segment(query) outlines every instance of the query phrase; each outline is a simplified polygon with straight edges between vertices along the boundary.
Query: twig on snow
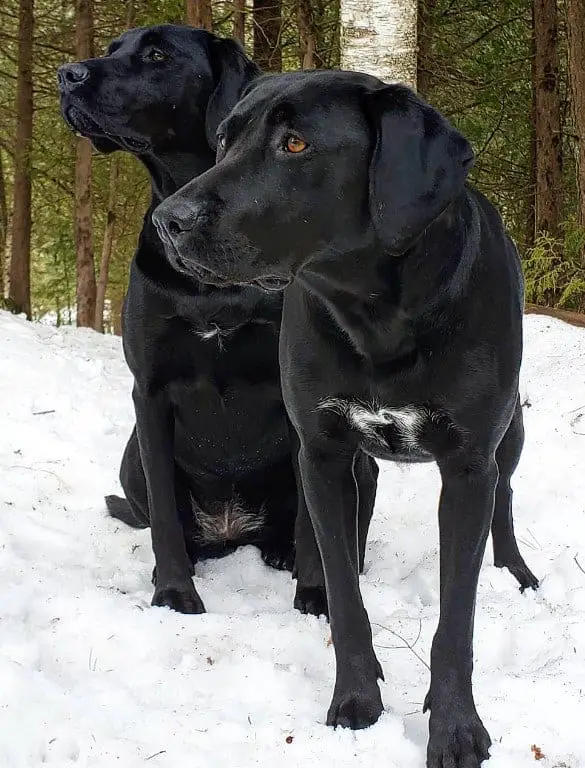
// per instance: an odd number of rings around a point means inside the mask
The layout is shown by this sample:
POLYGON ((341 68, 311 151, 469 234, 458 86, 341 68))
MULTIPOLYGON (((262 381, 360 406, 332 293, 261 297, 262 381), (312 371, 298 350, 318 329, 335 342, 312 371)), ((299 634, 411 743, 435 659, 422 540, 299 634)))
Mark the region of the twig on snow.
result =
POLYGON ((392 650, 403 649, 409 649, 417 659, 430 671, 430 666, 417 652, 414 648, 420 638, 422 630, 422 620, 419 619, 419 628, 417 636, 413 643, 409 643, 403 636, 391 629, 383 625, 376 623, 373 624, 377 626, 393 635, 404 644, 401 646, 386 646, 374 643, 374 647, 392 650))

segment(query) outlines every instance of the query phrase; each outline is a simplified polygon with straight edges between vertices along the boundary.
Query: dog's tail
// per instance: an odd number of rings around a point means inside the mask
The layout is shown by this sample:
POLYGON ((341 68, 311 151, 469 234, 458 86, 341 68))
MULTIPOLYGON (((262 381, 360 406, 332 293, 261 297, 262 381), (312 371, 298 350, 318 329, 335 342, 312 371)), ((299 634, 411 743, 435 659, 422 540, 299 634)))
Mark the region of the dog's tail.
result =
POLYGON ((148 519, 140 515, 132 506, 127 499, 114 495, 109 495, 105 497, 107 509, 110 516, 123 522, 129 526, 135 528, 143 529, 149 527, 150 523, 148 519))

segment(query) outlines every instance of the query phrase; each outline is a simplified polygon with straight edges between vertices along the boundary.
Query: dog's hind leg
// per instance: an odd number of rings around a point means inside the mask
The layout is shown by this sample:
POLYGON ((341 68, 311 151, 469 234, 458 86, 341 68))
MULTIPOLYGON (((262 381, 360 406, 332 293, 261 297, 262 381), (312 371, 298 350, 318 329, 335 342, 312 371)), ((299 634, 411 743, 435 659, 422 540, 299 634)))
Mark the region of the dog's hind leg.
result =
POLYGON ((105 500, 109 515, 134 528, 147 528, 150 524, 146 483, 136 433, 136 427, 134 427, 127 444, 122 459, 120 469, 120 481, 125 494, 126 498, 113 495, 106 496, 105 500))
POLYGON ((501 568, 506 567, 519 582, 521 591, 528 588, 537 589, 539 581, 526 564, 518 548, 513 525, 511 477, 519 461, 524 441, 524 433, 522 412, 519 395, 512 420, 496 452, 496 461, 500 472, 496 490, 494 513, 491 529, 495 566, 501 568))
POLYGON ((359 503, 358 510, 358 544, 359 572, 363 573, 366 546, 369 528, 374 509, 379 471, 376 461, 371 456, 359 451, 354 463, 354 475, 357 482, 359 503))
POLYGON ((262 539, 259 545, 262 559, 266 565, 276 569, 292 571, 294 566, 295 556, 294 538, 295 520, 298 506, 296 493, 290 493, 281 499, 277 509, 272 505, 267 509, 266 524, 262 533, 262 539))
POLYGON ((266 474, 262 484, 254 479, 254 485, 259 489, 261 496, 255 499, 253 494, 249 494, 253 507, 262 508, 264 513, 264 520, 260 532, 261 536, 257 544, 261 552, 262 559, 266 565, 279 570, 293 570, 295 557, 294 535, 298 504, 297 499, 297 480, 292 464, 292 457, 288 456, 279 466, 274 465, 266 474))

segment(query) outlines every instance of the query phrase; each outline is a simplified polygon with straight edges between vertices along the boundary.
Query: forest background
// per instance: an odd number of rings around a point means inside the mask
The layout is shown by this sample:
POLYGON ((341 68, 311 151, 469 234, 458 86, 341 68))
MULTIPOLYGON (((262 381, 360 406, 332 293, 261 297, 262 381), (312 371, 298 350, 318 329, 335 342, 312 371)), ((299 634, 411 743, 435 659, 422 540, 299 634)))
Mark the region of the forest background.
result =
POLYGON ((585 3, 581 0, 352 0, 80 0, 3 0, 0 9, 0 306, 57 325, 73 323, 120 334, 120 316, 130 263, 149 198, 147 173, 135 159, 123 153, 103 156, 93 152, 88 142, 72 135, 60 117, 56 73, 59 64, 104 53, 110 40, 129 27, 161 23, 186 23, 239 39, 264 71, 343 67, 371 71, 372 52, 378 51, 383 76, 408 82, 452 120, 472 142, 478 156, 471 181, 498 206, 521 253, 527 288, 527 302, 585 313, 585 3), (393 51, 392 33, 402 44, 393 51))

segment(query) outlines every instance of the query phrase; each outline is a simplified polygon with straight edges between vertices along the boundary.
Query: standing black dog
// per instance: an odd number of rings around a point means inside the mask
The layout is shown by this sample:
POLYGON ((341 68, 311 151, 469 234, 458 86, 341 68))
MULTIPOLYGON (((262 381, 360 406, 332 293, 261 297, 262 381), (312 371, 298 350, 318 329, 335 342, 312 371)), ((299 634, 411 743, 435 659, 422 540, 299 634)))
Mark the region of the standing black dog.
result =
POLYGON ((393 461, 437 461, 443 480, 439 508, 440 541, 440 618, 431 653, 431 682, 424 709, 431 709, 428 768, 476 768, 489 754, 490 738, 476 712, 472 691, 472 630, 478 576, 491 524, 496 564, 508 566, 524 588, 538 585, 518 551, 512 525, 510 480, 522 450, 523 432, 518 383, 522 346, 523 283, 517 254, 497 212, 485 198, 464 183, 474 157, 468 142, 439 114, 403 85, 388 86, 373 77, 351 73, 312 73, 260 79, 219 129, 222 162, 162 204, 153 216, 176 258, 196 260, 214 286, 260 280, 285 288, 280 354, 285 403, 301 441, 299 462, 306 499, 323 559, 338 674, 327 723, 360 729, 376 721, 383 709, 377 679, 383 675, 372 646, 371 630, 360 593, 355 539, 357 490, 353 474, 356 458, 364 453, 393 461))
MULTIPOLYGON (((236 43, 190 27, 162 26, 130 30, 112 43, 105 57, 63 66, 59 71, 62 113, 70 127, 90 139, 99 151, 127 150, 137 156, 148 169, 152 182, 152 198, 132 265, 123 318, 124 351, 135 380, 133 395, 137 420, 123 457, 120 476, 127 499, 107 497, 110 514, 135 527, 151 527, 156 566, 156 588, 152 604, 169 606, 181 612, 198 613, 205 608, 191 581, 192 565, 198 558, 225 554, 241 544, 258 544, 265 562, 277 568, 292 568, 294 553, 293 538, 297 499, 289 426, 281 395, 278 365, 278 341, 282 295, 255 287, 220 289, 201 284, 196 275, 186 274, 179 259, 170 264, 152 222, 151 213, 162 200, 214 164, 216 128, 238 99, 241 90, 259 71, 236 43)), ((297 607, 307 612, 325 613, 326 602, 321 564, 312 553, 298 564, 297 607)), ((371 502, 364 515, 368 523, 374 499, 377 469, 371 459, 363 464, 362 483, 371 502)), ((311 525, 305 512, 297 521, 301 531, 311 525)))

